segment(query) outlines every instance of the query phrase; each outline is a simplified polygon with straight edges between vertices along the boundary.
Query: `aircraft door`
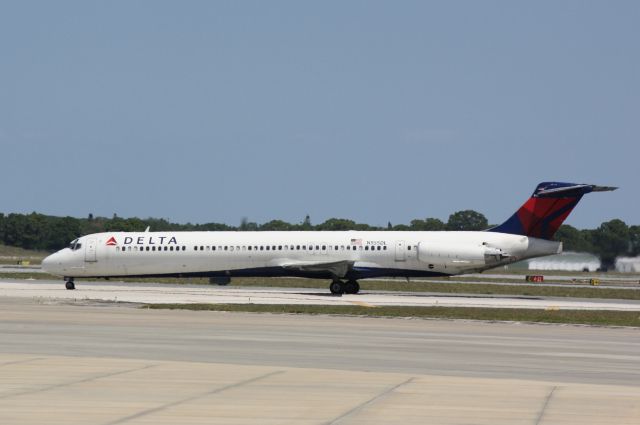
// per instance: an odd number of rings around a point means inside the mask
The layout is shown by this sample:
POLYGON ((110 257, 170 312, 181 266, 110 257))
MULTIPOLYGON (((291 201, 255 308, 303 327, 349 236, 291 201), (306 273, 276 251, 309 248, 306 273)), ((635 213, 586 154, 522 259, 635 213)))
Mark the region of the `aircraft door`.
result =
POLYGON ((95 238, 88 238, 85 244, 85 262, 95 262, 97 261, 96 254, 96 250, 97 246, 95 238))
POLYGON ((396 241, 395 248, 395 260, 398 261, 405 261, 406 259, 406 246, 405 241, 396 241))

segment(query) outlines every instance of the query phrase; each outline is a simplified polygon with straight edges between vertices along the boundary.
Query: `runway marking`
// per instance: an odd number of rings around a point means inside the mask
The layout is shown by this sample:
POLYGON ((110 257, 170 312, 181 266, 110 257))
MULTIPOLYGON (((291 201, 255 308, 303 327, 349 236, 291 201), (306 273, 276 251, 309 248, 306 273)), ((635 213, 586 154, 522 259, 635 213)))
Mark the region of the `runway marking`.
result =
POLYGON ((554 386, 546 398, 544 403, 539 413, 536 421, 536 425, 540 424, 543 418, 549 403, 554 393, 558 387, 554 386))
POLYGON ((411 378, 385 390, 381 393, 359 405, 356 406, 330 422, 325 423, 328 425, 332 425, 337 424, 363 410, 367 407, 373 404, 383 398, 387 396, 391 393, 398 388, 408 384, 412 382, 416 378, 411 376, 411 378))
POLYGON ((355 305, 362 306, 362 307, 377 308, 378 306, 365 302, 361 301, 348 301, 351 303, 355 305))
POLYGON ((47 391, 72 385, 89 382, 104 378, 115 376, 146 369, 157 366, 155 365, 147 365, 147 366, 115 372, 92 376, 93 377, 85 378, 80 380, 57 384, 31 390, 27 390, 20 392, 9 394, 4 395, 0 395, 0 399, 4 399, 30 394, 38 393, 47 391))
POLYGON ((232 384, 231 384, 202 393, 156 407, 152 408, 109 422, 104 425, 115 425, 120 424, 154 413, 185 403, 192 401, 211 395, 252 383, 278 374, 284 373, 286 372, 281 370, 272 372, 242 381, 232 384))
POLYGON ((33 358, 29 359, 21 360, 5 362, 4 363, 0 363, 0 367, 2 367, 10 365, 26 363, 32 362, 40 360, 44 360, 44 358, 33 358))

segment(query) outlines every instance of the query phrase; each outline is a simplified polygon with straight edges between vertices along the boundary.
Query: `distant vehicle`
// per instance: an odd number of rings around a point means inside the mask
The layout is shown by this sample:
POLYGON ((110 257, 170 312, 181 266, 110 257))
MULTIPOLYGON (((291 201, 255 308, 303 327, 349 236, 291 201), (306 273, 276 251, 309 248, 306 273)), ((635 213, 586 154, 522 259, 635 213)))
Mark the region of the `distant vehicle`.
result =
POLYGON ((41 265, 46 272, 64 277, 67 289, 75 289, 74 277, 210 277, 214 283, 229 284, 231 277, 261 277, 290 276, 310 278, 331 279, 330 290, 333 294, 359 293, 359 279, 386 277, 427 277, 456 275, 482 271, 525 259, 561 253, 562 243, 550 240, 584 194, 617 189, 586 184, 546 182, 538 185, 533 194, 517 212, 501 225, 484 231, 284 231, 220 232, 114 232, 91 234, 72 241, 69 246, 45 258, 41 265))

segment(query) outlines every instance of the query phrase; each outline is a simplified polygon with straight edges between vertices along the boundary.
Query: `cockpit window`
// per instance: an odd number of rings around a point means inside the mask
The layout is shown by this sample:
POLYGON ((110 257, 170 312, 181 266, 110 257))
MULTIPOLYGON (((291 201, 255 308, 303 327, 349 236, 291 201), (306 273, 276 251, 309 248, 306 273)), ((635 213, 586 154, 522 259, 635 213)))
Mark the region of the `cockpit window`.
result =
POLYGON ((80 249, 82 245, 82 244, 78 242, 78 239, 75 239, 69 244, 69 248, 74 251, 80 249))

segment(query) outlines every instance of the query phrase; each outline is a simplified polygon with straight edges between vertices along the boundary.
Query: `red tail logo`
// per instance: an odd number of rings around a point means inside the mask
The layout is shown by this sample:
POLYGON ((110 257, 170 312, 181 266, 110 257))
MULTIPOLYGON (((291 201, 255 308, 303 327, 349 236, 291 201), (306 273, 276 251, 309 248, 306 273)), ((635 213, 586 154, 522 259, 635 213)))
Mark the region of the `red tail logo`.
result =
POLYGON ((113 246, 117 245, 117 241, 116 240, 113 236, 107 240, 106 245, 109 246, 113 246))
POLYGON ((489 230, 491 231, 519 235, 523 235, 551 240, 558 229, 584 194, 592 192, 613 191, 615 187, 598 186, 594 185, 557 182, 545 182, 539 184, 531 197, 518 211, 502 224, 489 230))

